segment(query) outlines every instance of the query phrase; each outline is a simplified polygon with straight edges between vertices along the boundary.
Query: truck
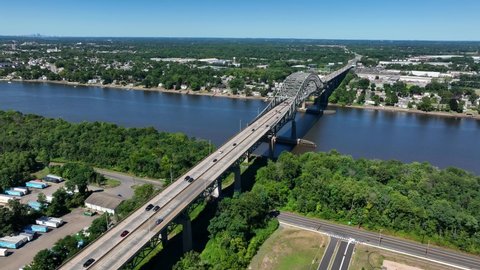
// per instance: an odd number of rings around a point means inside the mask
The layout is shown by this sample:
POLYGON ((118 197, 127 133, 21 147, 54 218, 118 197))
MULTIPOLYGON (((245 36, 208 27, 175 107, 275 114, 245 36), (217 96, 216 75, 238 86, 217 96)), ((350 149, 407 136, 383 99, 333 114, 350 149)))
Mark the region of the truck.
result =
POLYGON ((44 233, 48 232, 48 227, 46 226, 32 224, 32 225, 25 226, 23 230, 24 230, 24 232, 32 233, 33 232, 39 232, 44 233))
POLYGON ((31 233, 27 232, 22 232, 24 233, 20 233, 19 236, 23 236, 27 237, 27 240, 30 241, 34 240, 36 234, 35 232, 31 233))
POLYGON ((38 180, 36 180, 32 181, 26 182, 26 187, 38 189, 43 189, 48 187, 48 184, 44 182, 42 182, 38 180))
POLYGON ((42 179, 47 182, 59 183, 65 180, 62 177, 51 174, 49 174, 42 179))
POLYGON ((14 197, 12 196, 0 194, 0 203, 7 204, 9 201, 14 199, 14 197))

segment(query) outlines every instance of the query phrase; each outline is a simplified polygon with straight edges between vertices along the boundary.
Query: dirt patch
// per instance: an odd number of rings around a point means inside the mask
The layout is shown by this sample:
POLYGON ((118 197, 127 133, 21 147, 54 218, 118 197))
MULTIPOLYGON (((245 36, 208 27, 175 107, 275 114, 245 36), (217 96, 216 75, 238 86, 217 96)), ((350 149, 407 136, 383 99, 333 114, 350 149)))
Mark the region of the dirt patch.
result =
POLYGON ((383 262, 382 269, 389 270, 422 270, 424 269, 420 268, 403 264, 387 260, 384 260, 383 262))
POLYGON ((308 231, 296 229, 282 225, 262 246, 250 264, 249 269, 260 269, 264 270, 283 269, 316 269, 322 257, 328 242, 328 237, 320 234, 308 231))

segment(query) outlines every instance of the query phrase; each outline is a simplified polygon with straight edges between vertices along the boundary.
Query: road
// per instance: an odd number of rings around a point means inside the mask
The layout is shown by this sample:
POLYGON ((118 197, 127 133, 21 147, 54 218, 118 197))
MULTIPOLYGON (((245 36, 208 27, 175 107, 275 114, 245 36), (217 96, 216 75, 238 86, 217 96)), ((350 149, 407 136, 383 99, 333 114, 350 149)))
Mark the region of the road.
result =
POLYGON ((93 243, 85 248, 77 255, 63 265, 60 269, 84 269, 83 264, 89 258, 96 259, 89 269, 117 269, 121 267, 133 257, 156 235, 177 217, 197 198, 203 193, 207 186, 209 186, 225 172, 251 148, 267 134, 272 126, 276 125, 289 110, 292 100, 287 100, 258 119, 248 127, 229 140, 214 153, 199 163, 147 203, 160 206, 160 210, 156 213, 142 209, 136 211, 93 243), (187 175, 196 179, 191 183, 183 180, 187 175), (127 230, 131 232, 125 237, 120 237, 122 230, 127 230), (155 222, 160 216, 164 219, 157 227, 155 222))
MULTIPOLYGON (((104 189, 104 192, 108 193, 115 196, 120 195, 124 198, 127 199, 132 197, 134 193, 132 186, 142 184, 150 184, 154 185, 158 187, 163 187, 163 181, 159 180, 138 177, 132 176, 128 174, 107 170, 98 168, 95 168, 95 171, 99 173, 108 178, 120 181, 120 185, 116 187, 104 189)), ((100 188, 93 186, 89 186, 89 190, 95 190, 100 188)))
POLYGON ((331 259, 333 255, 339 239, 331 237, 330 240, 329 245, 328 245, 320 264, 318 268, 318 270, 328 270, 328 267, 330 263, 331 259))
POLYGON ((281 212, 278 218, 280 223, 294 226, 310 230, 322 232, 335 237, 348 241, 353 239, 356 243, 369 245, 421 258, 461 269, 480 269, 480 256, 463 253, 438 247, 430 246, 407 240, 372 232, 367 231, 344 225, 335 224, 317 219, 309 218, 286 212, 281 212))
POLYGON ((6 257, 0 257, 0 269, 9 270, 17 270, 21 267, 32 262, 35 255, 41 250, 51 248, 60 239, 66 237, 64 236, 75 234, 84 228, 89 226, 97 216, 90 217, 83 215, 83 209, 74 209, 72 212, 61 217, 67 223, 62 226, 42 234, 36 239, 28 243, 19 249, 9 249, 14 253, 6 257))

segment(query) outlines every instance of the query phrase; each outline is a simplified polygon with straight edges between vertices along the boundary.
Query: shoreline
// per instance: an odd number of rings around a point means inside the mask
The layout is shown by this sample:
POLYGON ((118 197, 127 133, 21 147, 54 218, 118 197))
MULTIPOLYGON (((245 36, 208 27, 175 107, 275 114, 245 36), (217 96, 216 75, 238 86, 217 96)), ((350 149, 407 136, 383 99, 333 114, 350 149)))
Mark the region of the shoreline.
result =
POLYGON ((427 112, 415 109, 406 109, 390 106, 382 106, 384 107, 367 105, 368 106, 354 105, 349 105, 341 106, 343 105, 333 104, 329 103, 328 106, 335 107, 341 107, 357 109, 369 110, 382 111, 393 112, 397 113, 399 112, 416 114, 420 114, 428 116, 432 116, 452 118, 462 118, 476 120, 480 120, 480 114, 474 115, 467 115, 462 113, 450 112, 441 112, 437 111, 427 112))
POLYGON ((132 90, 137 91, 142 91, 163 93, 178 94, 190 95, 197 96, 207 96, 225 98, 237 99, 241 99, 248 100, 246 99, 257 100, 265 100, 267 97, 255 96, 245 96, 217 93, 201 91, 185 90, 174 90, 166 89, 162 87, 156 87, 146 88, 143 86, 133 86, 111 85, 103 85, 98 83, 94 84, 87 84, 75 82, 62 81, 42 80, 30 80, 14 79, 10 80, 6 79, 0 79, 0 82, 8 82, 31 83, 36 83, 55 84, 69 86, 91 87, 104 88, 121 90, 128 91, 132 90))
MULTIPOLYGON (((267 97, 249 96, 242 96, 236 95, 215 93, 202 91, 184 90, 171 90, 159 87, 146 88, 142 86, 131 86, 113 85, 91 84, 84 84, 76 82, 41 80, 26 80, 16 79, 10 80, 4 79, 0 79, 0 82, 8 82, 33 83, 38 83, 55 84, 69 86, 93 87, 102 88, 114 89, 128 91, 132 90, 137 91, 142 91, 162 93, 179 94, 197 96, 205 96, 236 99, 251 100, 260 100, 265 101, 267 97)), ((335 107, 341 107, 357 109, 382 111, 393 112, 401 112, 406 113, 421 114, 429 116, 433 116, 453 118, 463 118, 467 119, 480 120, 480 114, 474 115, 467 115, 463 113, 451 112, 441 112, 437 111, 427 112, 415 109, 407 109, 390 106, 354 105, 341 105, 329 103, 328 106, 335 107)))

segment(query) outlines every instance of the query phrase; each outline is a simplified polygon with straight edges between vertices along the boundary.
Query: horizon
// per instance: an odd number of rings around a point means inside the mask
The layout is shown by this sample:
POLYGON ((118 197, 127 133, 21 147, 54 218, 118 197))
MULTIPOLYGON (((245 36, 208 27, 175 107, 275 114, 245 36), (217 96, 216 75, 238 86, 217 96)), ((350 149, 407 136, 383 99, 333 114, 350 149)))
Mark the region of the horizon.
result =
POLYGON ((159 38, 225 38, 258 39, 364 40, 409 41, 480 41, 480 32, 471 30, 480 23, 480 19, 476 13, 480 8, 480 2, 465 0, 424 0, 419 2, 414 0, 403 0, 399 3, 381 2, 374 0, 357 1, 347 0, 341 3, 333 3, 327 1, 300 0, 295 2, 267 0, 260 2, 245 0, 239 3, 216 0, 195 1, 191 0, 166 1, 158 2, 147 0, 132 2, 123 2, 103 1, 99 3, 89 0, 78 3, 72 3, 55 0, 46 1, 39 5, 33 0, 23 0, 4 3, 4 11, 3 20, 12 23, 0 25, 0 36, 26 36, 38 33, 51 37, 113 37, 140 38, 144 37, 159 38))

